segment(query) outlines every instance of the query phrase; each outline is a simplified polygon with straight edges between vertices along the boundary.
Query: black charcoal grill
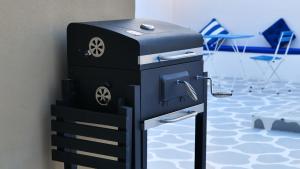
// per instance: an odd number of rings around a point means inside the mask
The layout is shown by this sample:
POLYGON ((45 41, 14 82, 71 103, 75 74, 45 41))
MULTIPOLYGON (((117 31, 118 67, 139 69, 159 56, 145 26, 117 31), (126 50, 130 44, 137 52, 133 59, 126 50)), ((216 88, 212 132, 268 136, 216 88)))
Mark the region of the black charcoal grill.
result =
MULTIPOLYGON (((78 165, 102 169, 147 169, 147 130, 166 123, 173 123, 191 117, 196 117, 195 160, 195 169, 205 169, 206 124, 207 82, 207 75, 203 70, 202 50, 203 40, 199 34, 179 26, 163 22, 148 20, 132 19, 134 20, 126 20, 77 23, 71 23, 68 27, 68 79, 63 80, 63 99, 52 106, 52 130, 53 160, 64 162, 66 169, 74 168, 78 165)), ((226 93, 220 93, 216 96, 226 96, 226 93)))

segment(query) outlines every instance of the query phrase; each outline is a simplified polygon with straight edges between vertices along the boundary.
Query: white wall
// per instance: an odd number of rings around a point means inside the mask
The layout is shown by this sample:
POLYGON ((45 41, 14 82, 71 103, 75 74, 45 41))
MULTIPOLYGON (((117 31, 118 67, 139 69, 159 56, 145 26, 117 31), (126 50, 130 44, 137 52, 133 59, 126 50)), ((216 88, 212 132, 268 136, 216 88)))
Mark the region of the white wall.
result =
MULTIPOLYGON (((160 19, 187 27, 191 28, 197 31, 201 30, 212 18, 217 18, 230 32, 238 34, 251 34, 256 35, 266 29, 278 19, 282 17, 284 18, 292 30, 294 30, 298 37, 292 45, 292 47, 300 48, 300 22, 298 22, 298 17, 300 1, 296 0, 225 0, 170 0, 166 1, 156 0, 149 1, 145 0, 137 0, 136 7, 137 10, 136 17, 144 17, 160 19), (151 3, 151 8, 149 7, 149 3, 151 3)), ((236 63, 237 59, 233 53, 222 52, 218 57, 214 57, 216 61, 214 64, 222 71, 224 76, 234 76, 239 67, 238 65, 232 66, 232 63, 236 63)), ((299 77, 296 71, 300 62, 300 55, 296 56, 288 56, 288 60, 280 71, 283 78, 288 81, 300 81, 299 77)), ((258 54, 248 54, 243 56, 244 65, 247 67, 247 71, 250 77, 258 79, 263 77, 257 72, 257 68, 249 58, 249 56, 253 56, 258 54)), ((258 46, 269 46, 268 44, 262 36, 259 35, 249 40, 249 45, 258 46)), ((207 71, 212 72, 211 67, 206 63, 207 71)), ((239 41, 240 44, 244 44, 245 41, 239 41)))
POLYGON ((60 167, 51 167, 50 152, 50 104, 55 102, 55 99, 60 96, 60 80, 65 77, 66 41, 66 27, 69 22, 79 21, 130 18, 134 16, 134 0, 28 0, 24 1, 12 0, 0 0, 0 20, 1 24, 0 29, 0 84, 0 169, 39 169, 62 168, 60 167))
MULTIPOLYGON (((300 24, 297 13, 299 12, 300 1, 294 0, 225 0, 184 0, 186 1, 178 0, 173 0, 173 11, 177 11, 173 13, 172 22, 192 28, 195 30, 199 30, 210 21, 211 18, 216 18, 231 32, 241 34, 256 34, 266 29, 278 19, 283 17, 291 28, 295 31, 299 38, 293 43, 292 47, 296 47, 300 48, 300 24)), ((235 76, 237 72, 241 72, 241 69, 238 58, 234 53, 223 52, 214 57, 214 65, 223 76, 235 76)), ((283 80, 300 82, 300 73, 298 73, 300 60, 300 55, 292 55, 294 56, 289 56, 278 71, 283 80)), ((257 54, 249 53, 241 57, 248 77, 255 79, 262 79, 263 77, 256 66, 253 61, 248 58, 251 56, 259 55, 257 54)), ((258 36, 249 40, 249 45, 260 46, 270 46, 263 37, 258 35, 258 36)), ((209 61, 206 65, 207 70, 211 73, 214 73, 210 66, 209 61)), ((237 42, 242 44, 246 41, 241 40, 237 42)), ((267 70, 268 70, 268 67, 263 67, 267 70)), ((242 74, 238 74, 239 77, 242 74)))
MULTIPOLYGON (((282 17, 284 18, 292 30, 300 37, 300 24, 298 21, 298 17, 300 1, 294 0, 225 0, 163 0, 137 0, 136 7, 136 17, 145 17, 158 19, 171 22, 191 28, 197 31, 201 30, 212 18, 217 18, 230 32, 240 34, 251 34, 256 35, 266 29, 278 19, 282 17)), ((267 42, 265 41, 263 37, 258 36, 250 40, 249 44, 257 46, 268 46, 267 42)), ((293 44, 294 47, 300 47, 300 38, 299 37, 293 44)))
MULTIPOLYGON (((197 30, 199 30, 210 21, 211 18, 217 18, 231 33, 250 34, 256 34, 263 31, 280 18, 284 18, 292 30, 296 31, 296 35, 300 35, 300 25, 297 13, 299 12, 300 1, 294 0, 225 0, 173 0, 173 12, 174 10, 172 21, 175 23, 187 26, 197 30)), ((249 45, 262 46, 269 46, 262 36, 259 36, 249 41, 249 45)), ((298 38, 293 45, 293 47, 300 47, 300 38, 298 38)))
MULTIPOLYGON (((249 79, 264 80, 264 77, 258 66, 254 61, 249 59, 252 56, 258 55, 251 53, 246 53, 240 57, 232 52, 218 52, 210 58, 205 62, 205 67, 206 71, 208 71, 211 76, 232 77, 243 77, 249 79), (244 67, 245 74, 244 74, 242 66, 244 67)), ((289 55, 287 59, 282 63, 277 72, 282 80, 286 81, 295 82, 300 82, 300 74, 299 67, 300 59, 300 55, 289 55)), ((271 71, 270 67, 265 63, 258 63, 260 67, 270 75, 271 71)), ((274 77, 272 80, 279 80, 274 77)))
POLYGON ((153 19, 170 22, 172 21, 173 13, 173 0, 136 0, 136 13, 135 13, 137 18, 146 18, 153 19))

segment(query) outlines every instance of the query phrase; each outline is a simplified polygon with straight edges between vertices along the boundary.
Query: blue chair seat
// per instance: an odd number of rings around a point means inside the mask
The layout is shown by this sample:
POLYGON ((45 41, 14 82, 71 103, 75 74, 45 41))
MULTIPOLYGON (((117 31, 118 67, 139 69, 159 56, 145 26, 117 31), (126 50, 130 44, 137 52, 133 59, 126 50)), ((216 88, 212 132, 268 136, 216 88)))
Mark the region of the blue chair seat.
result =
MULTIPOLYGON (((262 55, 258 56, 250 57, 251 59, 259 61, 272 61, 274 58, 274 56, 266 55, 262 55)), ((280 57, 275 57, 275 60, 279 60, 282 58, 280 57)))

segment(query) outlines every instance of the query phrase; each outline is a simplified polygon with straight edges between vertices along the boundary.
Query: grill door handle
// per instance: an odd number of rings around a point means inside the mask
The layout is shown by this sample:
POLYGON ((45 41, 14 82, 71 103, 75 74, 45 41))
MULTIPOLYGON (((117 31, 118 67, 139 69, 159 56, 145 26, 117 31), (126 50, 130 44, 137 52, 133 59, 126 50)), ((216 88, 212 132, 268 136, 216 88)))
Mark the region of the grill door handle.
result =
POLYGON ((166 61, 180 59, 184 58, 197 56, 198 54, 194 52, 185 52, 187 53, 177 55, 169 56, 159 56, 157 57, 158 61, 166 61))
POLYGON ((163 119, 159 121, 162 123, 173 123, 183 120, 193 117, 194 117, 199 114, 199 112, 193 111, 187 111, 187 115, 185 115, 172 119, 163 119))
POLYGON ((195 90, 189 82, 181 80, 177 80, 177 84, 183 84, 185 86, 186 92, 190 98, 194 101, 198 101, 198 99, 197 94, 195 90))

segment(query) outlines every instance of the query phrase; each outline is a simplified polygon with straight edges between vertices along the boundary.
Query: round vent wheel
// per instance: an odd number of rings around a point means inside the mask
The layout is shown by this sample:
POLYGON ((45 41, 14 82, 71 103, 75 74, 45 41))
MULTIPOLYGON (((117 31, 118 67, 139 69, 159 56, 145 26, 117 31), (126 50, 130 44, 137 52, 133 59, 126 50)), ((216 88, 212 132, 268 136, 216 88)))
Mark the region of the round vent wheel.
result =
POLYGON ((96 99, 96 100, 98 103, 99 104, 102 106, 107 106, 111 100, 111 93, 108 88, 104 86, 101 86, 97 88, 96 91, 95 95, 96 99))
POLYGON ((101 38, 97 37, 95 37, 91 39, 89 43, 89 52, 92 56, 96 57, 100 57, 104 54, 105 50, 105 46, 104 42, 101 38))

